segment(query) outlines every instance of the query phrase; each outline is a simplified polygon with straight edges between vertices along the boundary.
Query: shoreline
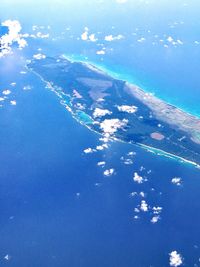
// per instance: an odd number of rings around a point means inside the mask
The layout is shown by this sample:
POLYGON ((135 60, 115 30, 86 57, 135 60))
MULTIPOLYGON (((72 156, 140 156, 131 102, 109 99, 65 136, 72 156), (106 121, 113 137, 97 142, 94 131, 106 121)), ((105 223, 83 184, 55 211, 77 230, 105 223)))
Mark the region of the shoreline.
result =
MULTIPOLYGON (((115 137, 110 136, 109 139, 111 141, 115 141, 127 144, 130 144, 145 150, 148 152, 156 154, 156 155, 175 160, 180 163, 191 165, 196 168, 200 170, 200 165, 194 162, 181 157, 164 151, 160 149, 159 149, 140 143, 127 142, 115 137)), ((94 132, 102 137, 104 137, 105 136, 101 133, 93 129, 88 125, 78 119, 72 111, 71 109, 65 102, 54 87, 50 82, 45 80, 41 75, 26 65, 26 69, 34 74, 40 78, 40 79, 47 87, 49 89, 53 92, 61 99, 60 103, 61 105, 65 106, 66 109, 78 123, 89 129, 89 130, 94 132), (63 102, 62 104, 61 102, 62 100, 63 102)), ((169 105, 178 109, 185 113, 187 113, 186 112, 170 104, 169 105)), ((98 66, 93 65, 89 63, 86 63, 92 65, 93 67, 98 68, 98 66)), ((147 93, 144 90, 139 87, 139 89, 143 91, 143 93, 147 93)), ((103 72, 105 71, 100 68, 100 72, 102 70, 103 72)), ((133 86, 138 86, 136 85, 130 84, 133 86)), ((193 115, 189 114, 190 116, 194 117, 193 115)), ((126 84, 127 82, 123 80, 120 81, 124 81, 126 84)), ((70 59, 66 59, 68 60, 72 62, 70 59)), ((87 62, 83 62, 84 64, 87 62)), ((105 74, 109 75, 108 73, 105 74)))
POLYGON ((198 119, 200 119, 200 114, 195 114, 191 112, 187 111, 183 108, 174 104, 173 104, 159 96, 158 95, 157 97, 155 93, 143 88, 143 86, 136 82, 132 81, 130 81, 127 79, 120 77, 119 76, 117 73, 110 70, 105 66, 103 66, 95 62, 90 61, 85 59, 78 59, 78 55, 77 57, 77 61, 76 59, 73 59, 73 56, 71 57, 67 55, 64 54, 60 56, 68 60, 73 63, 74 62, 78 62, 93 66, 93 67, 97 68, 106 74, 120 81, 122 81, 126 83, 128 85, 134 86, 140 89, 144 94, 151 95, 156 98, 168 105, 175 108, 180 111, 198 119))

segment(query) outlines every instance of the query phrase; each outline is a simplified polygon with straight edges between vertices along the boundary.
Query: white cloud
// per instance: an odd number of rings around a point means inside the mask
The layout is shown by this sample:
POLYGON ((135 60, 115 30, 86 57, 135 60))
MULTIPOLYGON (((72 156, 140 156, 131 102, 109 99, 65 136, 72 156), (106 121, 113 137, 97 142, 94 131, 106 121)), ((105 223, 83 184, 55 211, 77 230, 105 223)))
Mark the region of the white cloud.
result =
POLYGON ((96 150, 97 150, 101 151, 109 147, 108 146, 107 144, 102 144, 104 145, 100 145, 96 146, 96 150))
POLYGON ((3 95, 7 95, 11 94, 11 91, 7 89, 2 92, 3 95))
POLYGON ((175 46, 178 45, 183 45, 184 44, 183 41, 179 40, 181 39, 174 40, 170 35, 167 39, 168 42, 175 46))
POLYGON ((23 87, 23 90, 31 90, 33 88, 29 85, 27 85, 23 87))
POLYGON ((101 166, 104 167, 106 163, 105 161, 100 161, 102 162, 99 162, 98 161, 97 166, 101 166))
POLYGON ((182 184, 182 179, 179 177, 176 177, 172 178, 171 182, 176 185, 179 186, 182 184))
POLYGON ((28 73, 25 71, 19 71, 21 72, 19 73, 24 75, 28 73))
POLYGON ((176 252, 178 251, 173 251, 169 254, 170 258, 170 266, 177 267, 181 265, 182 265, 183 261, 182 257, 181 255, 176 252))
POLYGON ((90 34, 89 35, 89 30, 87 26, 86 28, 85 26, 84 31, 81 35, 81 39, 84 41, 88 41, 95 42, 99 39, 96 38, 94 33, 90 34))
POLYGON ((153 207, 152 209, 154 214, 160 214, 161 213, 163 208, 161 207, 153 207))
POLYGON ((105 119, 100 125, 100 127, 103 131, 106 134, 111 135, 115 133, 118 129, 122 129, 123 128, 127 125, 128 121, 129 120, 123 119, 124 120, 114 119, 105 119))
POLYGON ((111 42, 112 41, 123 39, 124 37, 124 36, 120 34, 116 36, 110 35, 105 36, 105 41, 111 42))
POLYGON ((124 159, 124 163, 125 165, 129 165, 133 164, 133 160, 131 159, 124 159))
POLYGON ((100 117, 104 117, 103 116, 112 114, 112 112, 106 109, 104 109, 96 108, 93 113, 94 118, 100 117))
POLYGON ((133 197, 137 196, 137 192, 131 192, 129 196, 132 197, 133 197))
POLYGON ((36 35, 37 37, 42 39, 47 38, 49 38, 49 34, 43 34, 45 33, 38 32, 36 35))
POLYGON ((84 153, 87 154, 95 152, 97 150, 95 150, 91 148, 88 148, 84 150, 84 153))
POLYGON ((38 54, 33 55, 33 58, 39 60, 44 59, 47 57, 43 54, 40 53, 38 54))
POLYGON ((105 143, 108 143, 109 142, 109 138, 107 137, 103 137, 99 138, 99 140, 105 143))
POLYGON ((139 194, 142 198, 145 198, 145 194, 142 190, 139 194))
POLYGON ((178 44, 183 45, 183 41, 182 41, 178 39, 177 42, 178 44))
POLYGON ((91 34, 90 36, 89 34, 89 40, 92 42, 96 42, 98 40, 95 36, 95 34, 91 34))
POLYGON ((18 48, 20 49, 24 48, 27 44, 26 40, 23 38, 21 37, 24 35, 20 34, 22 28, 18 20, 6 20, 0 25, 8 27, 8 33, 3 35, 0 39, 1 48, 0 51, 0 57, 1 57, 12 52, 12 46, 15 42, 16 43, 18 44, 18 48))
POLYGON ((154 215, 151 220, 151 221, 154 225, 156 223, 161 219, 160 214, 161 213, 163 208, 158 206, 159 207, 154 207, 153 206, 152 211, 154 215))
POLYGON ((11 258, 12 257, 8 254, 4 256, 4 259, 7 261, 9 261, 11 258))
POLYGON ((114 169, 113 168, 105 170, 103 174, 105 175, 103 176, 110 176, 114 174, 114 169))
POLYGON ((167 39, 168 42, 172 43, 174 39, 173 39, 170 35, 167 39))
POLYGON ((130 151, 130 153, 129 151, 127 155, 130 156, 135 156, 136 154, 136 152, 130 151))
POLYGON ((105 55, 105 51, 103 50, 99 50, 95 52, 97 53, 95 54, 100 55, 105 55))
POLYGON ((121 105, 122 106, 117 106, 118 110, 122 112, 133 113, 134 113, 139 109, 135 106, 121 105))
POLYGON ((154 225, 156 223, 160 220, 160 216, 156 215, 157 216, 152 217, 151 221, 154 225))
POLYGON ((86 31, 82 33, 81 38, 83 41, 89 40, 88 39, 88 32, 86 31))
POLYGON ((146 39, 143 37, 141 37, 141 38, 137 40, 137 41, 141 43, 145 41, 146 39))
POLYGON ((140 210, 146 212, 148 211, 148 205, 145 200, 142 200, 140 206, 140 210))
POLYGON ((144 178, 141 176, 139 176, 137 172, 135 172, 133 178, 134 181, 140 184, 144 182, 144 178))
POLYGON ((134 211, 134 212, 139 213, 140 212, 139 208, 135 208, 134 211))
POLYGON ((17 104, 16 100, 11 100, 10 103, 12 105, 16 105, 17 104))

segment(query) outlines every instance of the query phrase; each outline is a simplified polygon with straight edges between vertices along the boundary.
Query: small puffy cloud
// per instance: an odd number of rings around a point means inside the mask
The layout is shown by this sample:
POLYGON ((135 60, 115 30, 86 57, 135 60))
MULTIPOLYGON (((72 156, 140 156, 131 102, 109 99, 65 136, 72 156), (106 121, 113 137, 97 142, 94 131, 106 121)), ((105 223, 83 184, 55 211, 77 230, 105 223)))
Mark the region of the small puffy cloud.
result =
POLYGON ((106 109, 104 109, 96 108, 93 113, 93 117, 95 118, 99 117, 103 117, 103 116, 112 114, 112 112, 106 109))
POLYGON ((124 36, 120 34, 116 36, 110 35, 105 36, 105 41, 111 42, 112 41, 123 39, 124 37, 124 36))
POLYGON ((145 194, 142 190, 139 194, 142 198, 145 198, 145 194))
POLYGON ((112 35, 107 35, 109 36, 105 36, 105 41, 113 41, 113 39, 114 39, 112 35))
POLYGON ((7 89, 2 92, 3 95, 7 95, 11 94, 11 91, 7 89))
POLYGON ((160 214, 161 213, 163 208, 158 206, 159 207, 153 207, 152 210, 154 214, 160 214))
POLYGON ((8 28, 8 33, 4 34, 0 39, 0 57, 1 57, 12 52, 12 46, 13 44, 17 44, 19 49, 20 49, 24 48, 27 44, 26 40, 23 38, 21 37, 24 36, 20 33, 22 28, 18 20, 7 20, 3 22, 2 22, 0 27, 3 26, 8 28))
POLYGON ((132 192, 128 195, 131 197, 134 197, 138 195, 138 193, 136 192, 132 192))
POLYGON ((141 38, 137 40, 137 41, 141 43, 145 41, 146 39, 143 37, 141 37, 141 38))
POLYGON ((145 167, 143 166, 141 166, 140 169, 141 172, 145 170, 145 167))
POLYGON ((158 206, 159 207, 154 207, 153 206, 152 211, 154 215, 151 220, 151 223, 155 224, 156 223, 161 219, 160 214, 161 213, 163 208, 158 206))
POLYGON ((48 33, 46 34, 39 32, 36 34, 36 37, 43 39, 45 38, 49 38, 50 35, 48 33))
POLYGON ((89 35, 89 30, 87 26, 86 28, 85 26, 84 31, 81 35, 81 39, 84 41, 88 41, 95 42, 99 39, 96 38, 94 33, 90 34, 89 35))
POLYGON ((11 99, 10 104, 15 106, 17 104, 16 100, 12 100, 11 99))
POLYGON ((77 199, 78 198, 81 196, 80 192, 77 192, 76 195, 77 199))
POLYGON ((20 71, 20 74, 24 75, 28 73, 25 71, 20 71))
POLYGON ((133 178, 134 181, 140 184, 144 182, 146 180, 136 172, 135 171, 133 178))
POLYGON ((129 165, 133 164, 133 160, 128 158, 126 159, 124 159, 124 163, 125 165, 129 165))
POLYGON ((183 41, 182 41, 178 39, 176 42, 178 43, 176 44, 183 45, 183 41))
POLYGON ((127 158, 123 156, 120 158, 121 162, 122 160, 125 165, 129 165, 133 164, 133 160, 131 158, 127 158))
POLYGON ((179 177, 175 177, 174 178, 173 177, 171 181, 174 185, 181 186, 182 182, 182 179, 179 177))
MULTIPOLYGON (((130 193, 130 197, 141 196, 139 197, 145 198, 146 194, 145 196, 145 193, 142 191, 138 193, 136 192, 132 192, 130 193)), ((140 212, 140 211, 137 207, 135 211, 136 212, 140 212)))
POLYGON ((91 42, 96 42, 98 40, 95 36, 95 34, 90 34, 92 35, 88 35, 90 36, 88 37, 91 42))
POLYGON ((27 91, 25 90, 31 90, 33 88, 29 85, 27 85, 23 87, 23 90, 27 91))
POLYGON ((172 43, 174 39, 173 39, 170 35, 167 39, 168 42, 172 43))
POLYGON ((101 137, 99 140, 105 143, 108 143, 109 141, 109 137, 101 137))
POLYGON ((4 260, 9 261, 11 258, 12 257, 8 254, 4 256, 4 260))
POLYGON ((33 58, 39 60, 44 59, 47 57, 43 54, 40 53, 38 54, 33 55, 33 58))
POLYGON ((100 55, 105 55, 105 51, 103 50, 99 50, 95 52, 97 53, 95 54, 100 55))
POLYGON ((87 154, 95 152, 95 150, 91 148, 88 148, 84 150, 84 153, 87 154))
POLYGON ((180 254, 179 255, 177 251, 173 251, 169 254, 170 258, 169 261, 170 266, 177 267, 182 265, 183 261, 182 256, 180 254))
POLYGON ((137 112, 138 108, 135 106, 121 105, 122 106, 117 106, 117 109, 122 112, 133 113, 137 112))
POLYGON ((126 154, 129 156, 135 156, 136 154, 136 152, 131 151, 126 154))
POLYGON ((160 220, 160 216, 158 215, 154 216, 153 216, 151 220, 151 223, 155 224, 156 223, 160 220))
POLYGON ((114 174, 114 169, 113 168, 105 170, 103 174, 105 175, 103 176, 110 176, 114 174))
POLYGON ((102 144, 104 145, 100 145, 96 146, 96 150, 97 150, 101 151, 109 147, 108 146, 107 144, 102 144))
POLYGON ((110 135, 114 134, 118 129, 122 129, 127 125, 128 121, 129 120, 123 119, 124 120, 114 119, 105 119, 102 123, 101 121, 100 127, 103 131, 105 134, 110 135))
POLYGON ((88 40, 88 31, 86 31, 81 34, 81 39, 84 41, 88 40))
POLYGON ((144 212, 148 212, 148 208, 149 210, 148 205, 145 200, 142 200, 140 206, 140 210, 144 212))
POLYGON ((134 211, 136 213, 140 213, 140 209, 139 208, 135 208, 134 211))
POLYGON ((177 45, 183 45, 184 44, 183 41, 179 40, 181 39, 174 40, 170 35, 167 39, 167 41, 171 44, 176 46, 177 45))
POLYGON ((100 161, 102 162, 99 162, 98 161, 97 166, 101 166, 104 167, 106 163, 105 161, 100 161))

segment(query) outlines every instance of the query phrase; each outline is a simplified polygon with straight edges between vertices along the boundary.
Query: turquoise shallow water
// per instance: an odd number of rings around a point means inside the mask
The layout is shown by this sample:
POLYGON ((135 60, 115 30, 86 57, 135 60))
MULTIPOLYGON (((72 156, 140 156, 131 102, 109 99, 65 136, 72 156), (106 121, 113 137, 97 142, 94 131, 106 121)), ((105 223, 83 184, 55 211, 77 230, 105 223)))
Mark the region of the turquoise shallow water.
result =
POLYGON ((39 7, 31 2, 16 1, 2 1, 0 11, 1 19, 19 19, 25 32, 31 32, 32 25, 51 25, 50 39, 30 39, 28 47, 12 57, 0 59, 0 90, 7 88, 12 90, 11 98, 17 100, 17 106, 9 105, 10 97, 0 111, 0 213, 0 265, 15 267, 39 266, 58 267, 70 266, 75 267, 111 266, 120 267, 128 266, 145 267, 149 266, 160 267, 169 266, 169 253, 175 249, 184 257, 184 266, 198 266, 200 254, 200 235, 199 170, 185 164, 152 154, 128 144, 113 142, 107 150, 91 154, 82 152, 89 147, 94 148, 101 143, 98 135, 77 122, 60 102, 59 98, 52 92, 33 74, 19 74, 23 69, 21 57, 29 59, 42 47, 42 52, 48 55, 78 55, 119 75, 123 78, 133 82, 191 113, 200 115, 199 46, 193 43, 199 36, 199 3, 195 1, 186 1, 187 9, 180 0, 169 4, 169 1, 149 1, 148 5, 143 1, 129 1, 129 5, 114 5, 114 1, 80 1, 78 7, 74 1, 59 1, 55 7, 55 1, 42 1, 39 7), (139 214, 140 220, 134 220, 134 210, 141 202, 141 196, 130 197, 130 192, 144 192, 146 201, 149 206, 149 212, 139 214), (99 43, 77 41, 86 26, 99 37, 99 43), (164 47, 155 40, 169 37, 182 40, 184 45, 164 47), (161 220, 156 224, 151 223, 153 206, 162 206, 161 220), (127 37, 120 41, 105 43, 104 36, 110 34, 116 35, 122 33, 127 37), (132 165, 125 165, 123 158, 131 151, 137 152, 132 165), (133 181, 134 171, 145 177, 149 180, 141 185, 133 181), (172 177, 182 177, 182 184, 179 188, 171 183, 172 177), (115 168, 115 175, 108 177, 103 174, 103 170, 115 168), (96 51, 106 46, 106 56, 96 55, 96 51), (106 161, 106 169, 96 166, 100 161, 106 161), (136 40, 144 36, 147 40, 141 43, 136 40), (22 90, 26 85, 31 85, 32 90, 22 90), (10 82, 17 82, 16 87, 11 87, 10 82), (71 30, 61 34, 70 25, 71 30), (9 262, 4 258, 7 254, 10 258, 9 262))
POLYGON ((43 1, 40 6, 40 12, 37 10, 37 17, 31 16, 31 10, 39 9, 30 2, 28 6, 16 1, 15 4, 2 3, 2 7, 1 19, 15 18, 20 19, 23 25, 24 31, 30 31, 33 25, 49 25, 53 28, 50 31, 51 38, 54 38, 53 43, 48 40, 41 40, 33 43, 35 50, 42 45, 45 52, 53 55, 57 54, 80 55, 97 64, 102 64, 126 79, 135 82, 146 90, 154 93, 158 96, 167 101, 182 108, 191 113, 198 115, 200 114, 198 102, 200 92, 199 69, 199 24, 198 15, 199 3, 195 1, 186 2, 178 1, 169 4, 168 1, 163 0, 159 3, 153 0, 148 2, 132 0, 125 5, 114 4, 114 0, 109 2, 97 1, 90 2, 84 1, 79 5, 83 12, 76 11, 76 3, 71 1, 67 3, 61 0, 59 5, 55 8, 52 0, 49 4, 49 15, 45 11, 48 1, 43 1), (85 42, 78 40, 83 32, 86 25, 89 29, 89 33, 95 33, 98 40, 97 42, 85 42), (111 33, 114 37, 121 33, 125 38, 119 41, 107 42, 103 38, 111 33), (95 52, 105 46, 106 50, 105 56, 98 56, 95 52), (168 41, 169 36, 175 41, 180 40, 181 44, 174 45, 168 41), (138 42, 141 38, 145 38, 145 42, 138 42), (168 44, 168 49, 163 46, 168 44), (27 11, 23 12, 23 8, 27 11))

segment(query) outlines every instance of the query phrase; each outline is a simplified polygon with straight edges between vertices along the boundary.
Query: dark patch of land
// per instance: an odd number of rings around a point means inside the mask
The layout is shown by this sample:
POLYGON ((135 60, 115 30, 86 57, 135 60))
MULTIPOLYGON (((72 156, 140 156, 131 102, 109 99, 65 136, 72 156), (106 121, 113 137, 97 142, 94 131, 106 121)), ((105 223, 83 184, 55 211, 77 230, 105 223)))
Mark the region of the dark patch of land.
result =
POLYGON ((58 58, 48 58, 40 60, 33 60, 27 67, 31 69, 57 90, 59 90, 71 97, 70 107, 73 113, 77 113, 78 111, 82 111, 94 119, 95 123, 89 125, 90 128, 101 133, 105 133, 100 124, 105 120, 117 119, 120 121, 127 120, 127 125, 117 130, 114 134, 115 137, 124 141, 149 146, 185 159, 200 165, 200 119, 185 112, 159 99, 152 95, 147 93, 138 87, 121 80, 116 79, 90 64, 79 62, 72 62, 65 58, 60 57, 58 58), (130 113, 118 110, 120 106, 134 106, 138 109, 134 112, 130 113), (94 117, 94 112, 96 108, 103 110, 108 110, 110 113, 104 116, 94 117))

